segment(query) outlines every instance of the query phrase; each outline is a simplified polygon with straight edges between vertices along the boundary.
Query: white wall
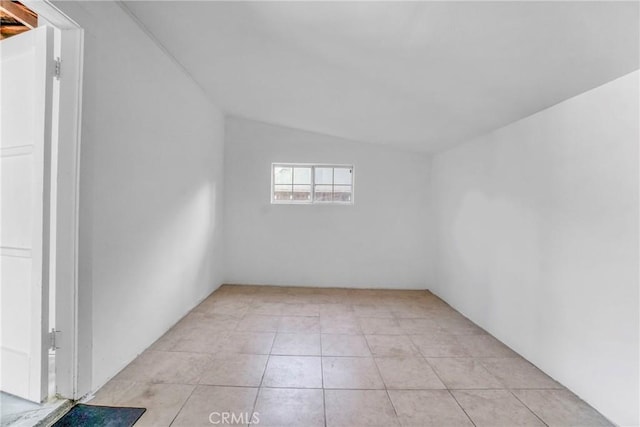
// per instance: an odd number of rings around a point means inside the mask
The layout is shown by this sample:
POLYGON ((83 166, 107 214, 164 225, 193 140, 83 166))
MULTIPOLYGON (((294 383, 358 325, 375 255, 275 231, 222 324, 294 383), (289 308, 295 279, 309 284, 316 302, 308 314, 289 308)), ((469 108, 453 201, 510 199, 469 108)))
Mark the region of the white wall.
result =
POLYGON ((225 171, 225 236, 226 270, 225 279, 226 283, 375 288, 427 288, 431 273, 430 238, 426 233, 425 218, 428 214, 426 186, 428 171, 427 156, 344 140, 338 138, 236 118, 228 118, 226 126, 225 171), (270 205, 271 162, 287 162, 353 164, 355 205, 351 206, 303 205, 270 205))
POLYGON ((62 2, 57 5, 85 29, 85 51, 82 125, 80 211, 80 333, 93 338, 83 342, 80 351, 81 387, 95 390, 141 352, 222 282, 223 116, 205 97, 197 86, 147 36, 116 3, 108 2, 62 2))
POLYGON ((435 291, 452 305, 572 390, 615 422, 622 425, 638 425, 639 328, 638 245, 638 83, 639 73, 635 72, 487 135, 433 157, 432 175, 437 237, 437 277, 435 291))

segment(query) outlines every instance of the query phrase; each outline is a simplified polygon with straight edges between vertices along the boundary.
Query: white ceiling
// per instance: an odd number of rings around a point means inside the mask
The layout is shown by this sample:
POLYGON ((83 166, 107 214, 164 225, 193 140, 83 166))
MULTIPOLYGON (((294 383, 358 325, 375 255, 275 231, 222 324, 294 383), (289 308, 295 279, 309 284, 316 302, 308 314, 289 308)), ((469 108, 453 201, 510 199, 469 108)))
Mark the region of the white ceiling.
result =
POLYGON ((424 151, 441 149, 507 124, 639 68, 639 2, 236 2, 132 1, 125 5, 186 69, 216 103, 230 114, 360 141, 388 144, 424 151))

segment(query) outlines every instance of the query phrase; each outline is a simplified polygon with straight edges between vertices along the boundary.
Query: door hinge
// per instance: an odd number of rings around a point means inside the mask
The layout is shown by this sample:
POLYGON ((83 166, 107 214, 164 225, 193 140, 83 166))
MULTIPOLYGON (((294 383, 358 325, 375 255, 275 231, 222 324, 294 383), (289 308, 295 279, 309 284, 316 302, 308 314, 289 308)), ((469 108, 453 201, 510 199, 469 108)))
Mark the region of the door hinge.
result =
POLYGON ((58 80, 60 80, 61 68, 61 61, 60 57, 58 57, 55 59, 54 70, 54 77, 58 80))
POLYGON ((50 345, 50 350, 54 351, 60 347, 57 347, 57 333, 61 332, 59 331, 54 329, 53 327, 49 333, 50 345))

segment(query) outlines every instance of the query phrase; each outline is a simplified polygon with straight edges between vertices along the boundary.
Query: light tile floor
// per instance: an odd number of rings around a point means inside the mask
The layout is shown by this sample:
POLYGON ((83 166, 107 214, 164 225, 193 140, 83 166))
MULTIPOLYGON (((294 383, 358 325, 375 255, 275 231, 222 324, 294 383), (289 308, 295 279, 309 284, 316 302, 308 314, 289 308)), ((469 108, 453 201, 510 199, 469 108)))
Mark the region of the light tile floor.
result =
POLYGON ((258 426, 529 426, 607 426, 612 425, 595 410, 506 346, 427 291, 388 291, 242 286, 223 286, 190 313, 100 390, 90 403, 95 404, 147 407, 147 411, 137 424, 141 426, 182 426, 245 425, 252 419, 258 426))

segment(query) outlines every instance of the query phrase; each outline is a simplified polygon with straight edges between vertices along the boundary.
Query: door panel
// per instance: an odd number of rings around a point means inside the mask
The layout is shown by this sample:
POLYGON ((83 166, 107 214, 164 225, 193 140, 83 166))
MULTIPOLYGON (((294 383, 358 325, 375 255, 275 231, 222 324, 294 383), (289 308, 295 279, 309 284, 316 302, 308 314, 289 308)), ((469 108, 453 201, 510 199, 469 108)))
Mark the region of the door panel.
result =
POLYGON ((31 146, 26 146, 22 150, 8 149, 3 148, 1 164, 2 170, 2 207, 0 235, 0 240, 3 248, 27 248, 31 247, 33 218, 32 205, 33 201, 31 192, 33 171, 33 155, 31 146))
POLYGON ((41 27, 0 41, 0 189, 0 307, 1 311, 0 336, 0 390, 37 402, 44 401, 47 393, 47 358, 49 242, 49 189, 51 126, 52 54, 52 28, 41 27))

